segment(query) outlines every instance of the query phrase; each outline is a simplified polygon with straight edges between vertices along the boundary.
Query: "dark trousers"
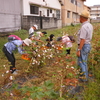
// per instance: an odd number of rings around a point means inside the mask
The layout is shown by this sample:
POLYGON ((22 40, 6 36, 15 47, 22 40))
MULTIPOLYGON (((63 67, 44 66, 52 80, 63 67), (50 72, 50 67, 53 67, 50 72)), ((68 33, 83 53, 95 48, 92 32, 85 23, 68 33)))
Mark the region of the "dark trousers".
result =
POLYGON ((12 74, 16 69, 15 64, 15 58, 13 52, 11 55, 7 50, 5 46, 3 47, 3 51, 5 55, 10 63, 10 70, 12 74))
POLYGON ((70 48, 66 50, 66 55, 69 54, 70 54, 71 48, 70 48))

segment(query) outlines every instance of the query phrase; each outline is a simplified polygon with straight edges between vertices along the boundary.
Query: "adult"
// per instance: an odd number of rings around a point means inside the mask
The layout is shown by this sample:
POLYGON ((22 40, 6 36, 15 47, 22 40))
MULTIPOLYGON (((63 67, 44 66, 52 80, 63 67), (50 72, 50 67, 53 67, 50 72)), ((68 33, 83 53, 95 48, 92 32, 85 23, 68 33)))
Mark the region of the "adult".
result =
POLYGON ((38 29, 38 26, 36 25, 32 25, 34 26, 30 27, 29 32, 29 38, 31 38, 34 33, 34 31, 38 29))
POLYGON ((8 42, 4 44, 3 51, 5 55, 10 63, 10 72, 13 73, 16 71, 15 62, 15 57, 13 53, 14 50, 18 49, 18 52, 21 54, 25 54, 25 51, 20 47, 23 46, 21 47, 25 46, 29 46, 32 42, 30 39, 26 38, 25 40, 15 40, 8 42))
POLYGON ((89 80, 88 79, 88 69, 87 65, 88 55, 91 49, 91 42, 93 30, 93 26, 91 24, 88 20, 90 16, 89 12, 85 10, 84 9, 81 13, 80 18, 80 23, 82 23, 81 27, 77 35, 78 41, 77 40, 78 46, 77 52, 78 62, 78 66, 80 66, 81 70, 82 76, 85 76, 85 78, 80 80, 85 81, 89 80))

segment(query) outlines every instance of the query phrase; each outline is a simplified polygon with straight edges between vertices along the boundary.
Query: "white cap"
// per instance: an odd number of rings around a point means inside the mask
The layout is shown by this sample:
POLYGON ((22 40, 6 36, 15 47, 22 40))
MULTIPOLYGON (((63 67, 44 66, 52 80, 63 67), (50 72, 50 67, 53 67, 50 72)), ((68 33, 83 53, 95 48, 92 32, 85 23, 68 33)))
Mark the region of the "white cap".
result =
POLYGON ((38 29, 38 26, 36 25, 32 25, 37 29, 38 29))
POLYGON ((33 42, 29 39, 27 37, 26 39, 22 41, 28 46, 33 42))

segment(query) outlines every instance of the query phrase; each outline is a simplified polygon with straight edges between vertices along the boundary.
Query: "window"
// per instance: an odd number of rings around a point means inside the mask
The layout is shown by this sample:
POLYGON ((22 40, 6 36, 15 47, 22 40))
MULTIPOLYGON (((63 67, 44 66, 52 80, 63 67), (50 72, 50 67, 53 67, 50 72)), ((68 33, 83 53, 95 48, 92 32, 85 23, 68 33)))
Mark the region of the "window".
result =
POLYGON ((50 9, 50 13, 52 13, 52 9, 50 9))
POLYGON ((32 5, 30 5, 30 14, 38 14, 39 12, 39 7, 32 5))
POLYGON ((49 16, 49 8, 47 11, 47 16, 49 16))
POLYGON ((74 3, 74 0, 71 0, 71 3, 74 3))
POLYGON ((77 1, 75 0, 75 5, 77 5, 77 1))
POLYGON ((81 7, 81 3, 79 2, 77 2, 77 6, 80 7, 81 7))
POLYGON ((60 19, 60 10, 56 10, 56 15, 57 19, 60 19))
POLYGON ((67 18, 70 18, 70 11, 67 11, 67 18))

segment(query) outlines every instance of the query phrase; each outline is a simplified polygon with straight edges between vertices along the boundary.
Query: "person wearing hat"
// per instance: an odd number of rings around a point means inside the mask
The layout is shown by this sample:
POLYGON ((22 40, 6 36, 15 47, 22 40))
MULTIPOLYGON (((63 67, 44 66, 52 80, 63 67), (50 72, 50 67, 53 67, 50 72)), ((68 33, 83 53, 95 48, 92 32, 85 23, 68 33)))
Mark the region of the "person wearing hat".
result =
POLYGON ((18 52, 21 54, 25 54, 25 51, 20 47, 23 46, 21 47, 25 46, 29 46, 32 42, 30 39, 26 38, 25 40, 15 40, 8 42, 4 44, 3 51, 5 55, 10 63, 10 72, 13 73, 16 71, 15 62, 15 58, 13 52, 14 50, 18 49, 18 52))
POLYGON ((37 31, 37 32, 33 34, 30 38, 32 40, 38 41, 34 43, 37 44, 39 43, 37 42, 42 42, 43 44, 43 41, 39 39, 42 37, 48 34, 47 33, 46 31, 40 32, 42 31, 37 31))
POLYGON ((31 38, 34 33, 34 31, 38 29, 38 26, 37 25, 33 25, 29 30, 29 38, 31 38))
POLYGON ((85 77, 85 79, 81 79, 83 82, 88 80, 88 69, 87 65, 88 55, 91 49, 91 42, 93 31, 93 26, 92 25, 88 20, 90 16, 89 12, 85 10, 83 10, 80 15, 80 23, 82 23, 80 30, 78 31, 77 38, 78 40, 77 41, 78 47, 77 52, 78 62, 78 66, 80 66, 81 72, 82 75, 80 76, 85 77))

